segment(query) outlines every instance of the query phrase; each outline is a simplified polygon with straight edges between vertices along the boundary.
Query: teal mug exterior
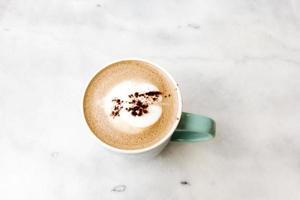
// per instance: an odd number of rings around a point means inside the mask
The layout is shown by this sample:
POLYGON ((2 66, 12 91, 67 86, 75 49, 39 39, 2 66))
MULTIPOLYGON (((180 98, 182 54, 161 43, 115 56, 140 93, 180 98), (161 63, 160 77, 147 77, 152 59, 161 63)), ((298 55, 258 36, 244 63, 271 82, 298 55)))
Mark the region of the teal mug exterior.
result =
POLYGON ((213 119, 204 116, 191 113, 183 112, 182 113, 181 118, 179 123, 172 136, 171 137, 171 141, 182 142, 193 142, 209 140, 215 137, 215 123, 213 119))

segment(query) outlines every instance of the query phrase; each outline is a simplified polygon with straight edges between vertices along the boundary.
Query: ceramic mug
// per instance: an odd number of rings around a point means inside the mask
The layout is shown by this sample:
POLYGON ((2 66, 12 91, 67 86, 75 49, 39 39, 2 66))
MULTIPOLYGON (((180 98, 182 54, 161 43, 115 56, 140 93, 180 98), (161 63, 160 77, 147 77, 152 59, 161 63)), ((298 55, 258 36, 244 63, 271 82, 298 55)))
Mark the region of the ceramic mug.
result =
POLYGON ((161 70, 172 82, 177 90, 179 100, 178 111, 179 112, 177 116, 179 116, 181 120, 175 120, 175 121, 169 133, 156 143, 148 147, 140 149, 128 150, 120 149, 109 145, 103 142, 96 137, 100 144, 110 151, 118 154, 124 157, 141 158, 148 158, 153 157, 159 154, 163 149, 170 141, 179 142, 195 142, 209 140, 215 137, 215 124, 214 120, 208 117, 192 113, 182 112, 182 98, 181 94, 180 89, 177 84, 173 77, 163 68, 149 61, 142 59, 131 58, 129 59, 124 59, 116 61, 107 65, 102 70, 108 66, 116 62, 124 61, 129 60, 133 60, 146 62, 151 64, 155 67, 161 70))

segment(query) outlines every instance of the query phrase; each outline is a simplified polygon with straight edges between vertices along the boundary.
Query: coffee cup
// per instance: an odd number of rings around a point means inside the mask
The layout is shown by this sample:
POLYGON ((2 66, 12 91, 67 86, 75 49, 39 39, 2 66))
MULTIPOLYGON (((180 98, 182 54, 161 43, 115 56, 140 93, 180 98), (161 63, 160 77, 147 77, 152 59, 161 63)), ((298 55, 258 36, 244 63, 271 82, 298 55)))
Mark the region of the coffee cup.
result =
POLYGON ((195 142, 209 140, 215 137, 215 123, 213 119, 202 115, 184 112, 182 110, 182 98, 179 86, 171 75, 163 68, 158 65, 143 59, 123 59, 109 64, 100 70, 92 79, 89 83, 84 95, 83 106, 84 114, 87 124, 98 140, 101 145, 112 152, 128 157, 143 158, 148 158, 158 155, 170 141, 175 142, 195 142))

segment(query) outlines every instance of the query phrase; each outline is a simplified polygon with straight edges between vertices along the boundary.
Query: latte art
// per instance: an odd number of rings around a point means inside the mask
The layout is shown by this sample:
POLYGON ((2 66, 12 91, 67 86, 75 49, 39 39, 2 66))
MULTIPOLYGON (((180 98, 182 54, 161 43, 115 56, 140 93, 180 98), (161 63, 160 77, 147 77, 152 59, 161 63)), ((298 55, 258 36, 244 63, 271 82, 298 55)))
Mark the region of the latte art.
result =
POLYGON ((132 60, 128 60, 111 64, 103 70, 100 71, 91 81, 86 91, 84 99, 84 112, 86 120, 91 130, 100 140, 109 145, 122 149, 139 149, 148 147, 154 144, 170 132, 175 121, 179 119, 177 115, 179 115, 178 108, 178 94, 174 83, 162 71, 151 64, 142 61, 132 60))
POLYGON ((157 103, 161 101, 161 92, 157 91, 149 91, 151 92, 141 93, 136 92, 133 94, 128 95, 130 99, 131 100, 126 101, 116 98, 111 101, 115 103, 113 110, 111 114, 113 117, 118 116, 120 116, 120 111, 124 108, 123 104, 127 105, 124 109, 129 112, 134 116, 135 116, 139 117, 148 113, 148 108, 153 104, 157 103))
POLYGON ((110 93, 106 96, 105 100, 106 114, 113 118, 112 123, 116 124, 125 123, 130 126, 134 128, 144 128, 148 127, 152 125, 159 120, 162 110, 161 104, 163 96, 162 92, 159 91, 158 88, 151 84, 145 83, 139 83, 126 81, 119 84, 112 89, 110 93))

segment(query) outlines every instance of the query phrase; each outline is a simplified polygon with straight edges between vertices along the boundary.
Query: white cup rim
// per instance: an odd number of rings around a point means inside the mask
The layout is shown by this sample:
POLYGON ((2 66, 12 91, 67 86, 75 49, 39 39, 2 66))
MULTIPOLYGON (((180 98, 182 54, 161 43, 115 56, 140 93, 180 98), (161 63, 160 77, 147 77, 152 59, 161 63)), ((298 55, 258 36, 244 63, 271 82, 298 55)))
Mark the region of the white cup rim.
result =
MULTIPOLYGON (((168 134, 167 134, 157 142, 150 146, 145 148, 135 149, 129 150, 131 149, 121 149, 110 145, 104 142, 94 134, 92 130, 90 130, 100 143, 103 146, 107 149, 112 151, 115 152, 125 154, 137 154, 144 153, 156 148, 169 139, 172 135, 178 125, 178 124, 180 120, 175 120, 174 124, 173 125, 168 134)), ((170 73, 160 66, 148 60, 140 58, 130 57, 128 58, 124 58, 116 60, 107 64, 102 68, 98 71, 96 73, 89 82, 88 85, 90 84, 92 79, 99 73, 111 65, 119 62, 126 61, 140 61, 148 63, 152 65, 162 71, 171 81, 176 89, 177 94, 178 98, 178 107, 177 116, 176 114, 177 119, 180 119, 182 112, 182 98, 180 90, 177 83, 173 77, 170 73)), ((87 86, 85 91, 86 93, 87 88, 87 86)), ((84 116, 85 120, 87 119, 84 116)))

